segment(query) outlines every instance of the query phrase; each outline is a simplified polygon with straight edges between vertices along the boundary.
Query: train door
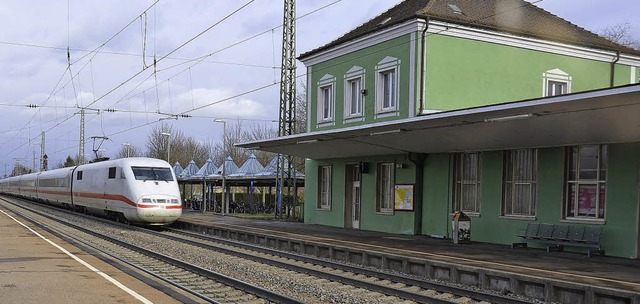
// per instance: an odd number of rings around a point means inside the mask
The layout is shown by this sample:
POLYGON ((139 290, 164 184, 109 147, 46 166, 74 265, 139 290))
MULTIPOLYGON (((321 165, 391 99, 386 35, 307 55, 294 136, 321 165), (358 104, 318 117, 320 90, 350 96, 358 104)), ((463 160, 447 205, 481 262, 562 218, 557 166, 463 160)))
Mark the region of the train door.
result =
POLYGON ((117 194, 121 191, 118 186, 117 175, 116 176, 117 171, 117 167, 108 167, 107 178, 105 179, 104 192, 104 198, 105 208, 108 210, 113 210, 117 208, 114 203, 112 199, 116 193, 117 194))
POLYGON ((361 175, 358 164, 348 165, 345 168, 345 208, 344 212, 345 216, 345 227, 359 229, 360 227, 360 204, 361 182, 360 184, 361 175))

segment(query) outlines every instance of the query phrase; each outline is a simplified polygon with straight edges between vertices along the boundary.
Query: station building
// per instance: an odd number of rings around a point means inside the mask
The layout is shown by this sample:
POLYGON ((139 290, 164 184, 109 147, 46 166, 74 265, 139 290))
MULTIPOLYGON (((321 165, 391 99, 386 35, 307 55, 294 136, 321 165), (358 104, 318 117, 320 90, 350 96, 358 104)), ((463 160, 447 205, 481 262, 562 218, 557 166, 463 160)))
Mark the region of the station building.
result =
POLYGON ((518 241, 515 233, 532 222, 603 227, 602 243, 608 255, 631 258, 640 258, 640 84, 640 51, 616 44, 522 0, 411 0, 402 2, 328 44, 303 54, 299 58, 307 68, 307 133, 239 145, 306 158, 305 223, 405 234, 450 238, 452 213, 461 210, 471 217, 471 241, 506 244, 518 241))

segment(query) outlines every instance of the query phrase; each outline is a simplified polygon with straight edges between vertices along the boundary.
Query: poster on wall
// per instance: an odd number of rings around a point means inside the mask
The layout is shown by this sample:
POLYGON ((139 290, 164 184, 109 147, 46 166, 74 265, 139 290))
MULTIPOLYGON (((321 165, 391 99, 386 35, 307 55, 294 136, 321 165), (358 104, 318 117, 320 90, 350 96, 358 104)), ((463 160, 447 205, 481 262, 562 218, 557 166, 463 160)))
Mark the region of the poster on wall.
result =
POLYGON ((394 209, 398 211, 413 211, 414 207, 414 184, 399 184, 395 186, 395 204, 394 209))

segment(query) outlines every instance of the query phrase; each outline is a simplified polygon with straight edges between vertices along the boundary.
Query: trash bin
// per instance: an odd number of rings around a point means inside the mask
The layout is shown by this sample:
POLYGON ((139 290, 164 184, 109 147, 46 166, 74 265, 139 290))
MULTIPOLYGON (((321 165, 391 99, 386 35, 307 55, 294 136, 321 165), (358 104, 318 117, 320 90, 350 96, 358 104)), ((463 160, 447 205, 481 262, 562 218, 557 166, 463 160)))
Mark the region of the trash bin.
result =
POLYGON ((470 243, 470 218, 461 211, 457 211, 454 215, 452 222, 452 238, 454 244, 465 243, 470 243))

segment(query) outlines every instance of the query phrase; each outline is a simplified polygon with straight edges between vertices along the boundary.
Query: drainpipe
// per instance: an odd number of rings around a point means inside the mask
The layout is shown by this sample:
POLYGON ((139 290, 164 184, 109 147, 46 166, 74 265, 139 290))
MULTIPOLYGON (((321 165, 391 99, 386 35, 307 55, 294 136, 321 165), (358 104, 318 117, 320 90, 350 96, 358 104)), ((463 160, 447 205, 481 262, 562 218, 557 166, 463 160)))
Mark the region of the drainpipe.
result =
POLYGON ((422 227, 424 196, 424 165, 426 157, 426 154, 422 153, 409 153, 409 160, 416 165, 416 169, 415 176, 414 199, 414 212, 415 216, 414 227, 414 235, 420 235, 422 231, 422 227))
POLYGON ((617 51, 615 60, 612 63, 611 61, 610 74, 610 87, 614 87, 614 80, 615 66, 618 61, 619 61, 620 57, 620 51, 617 51))
POLYGON ((429 19, 428 16, 425 20, 426 23, 421 36, 421 55, 420 78, 420 90, 419 105, 420 103, 419 110, 417 116, 423 115, 423 111, 425 110, 425 102, 424 98, 425 90, 425 81, 426 75, 425 77, 426 63, 426 33, 428 29, 429 23, 429 19))

